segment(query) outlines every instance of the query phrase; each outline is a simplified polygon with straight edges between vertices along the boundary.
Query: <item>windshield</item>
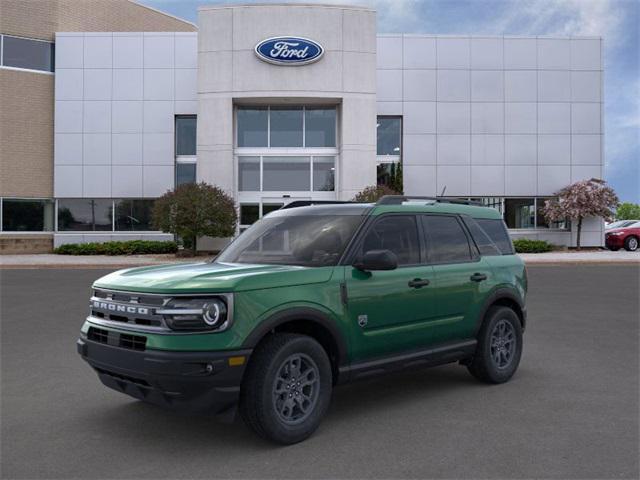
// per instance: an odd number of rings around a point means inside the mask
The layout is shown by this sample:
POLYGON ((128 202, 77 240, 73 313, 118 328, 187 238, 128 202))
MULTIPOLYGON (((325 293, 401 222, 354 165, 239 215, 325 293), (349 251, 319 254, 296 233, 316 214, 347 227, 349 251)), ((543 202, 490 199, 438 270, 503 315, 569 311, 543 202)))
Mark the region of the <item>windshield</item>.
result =
POLYGON ((250 228, 239 236, 215 261, 222 263, 240 263, 290 265, 315 267, 336 265, 349 241, 364 217, 357 215, 292 215, 267 217, 257 222, 250 228))
POLYGON ((637 222, 634 220, 623 220, 621 221, 617 221, 610 224, 606 226, 606 229, 622 228, 626 227, 631 226, 637 222))

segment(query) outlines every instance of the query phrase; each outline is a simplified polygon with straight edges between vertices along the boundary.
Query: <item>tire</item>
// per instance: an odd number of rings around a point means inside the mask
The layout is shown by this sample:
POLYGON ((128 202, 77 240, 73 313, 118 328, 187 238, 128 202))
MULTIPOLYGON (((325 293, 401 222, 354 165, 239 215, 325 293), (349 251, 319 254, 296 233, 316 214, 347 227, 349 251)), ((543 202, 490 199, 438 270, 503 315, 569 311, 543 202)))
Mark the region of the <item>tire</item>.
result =
POLYGON ((489 308, 477 337, 478 342, 477 349, 468 367, 469 372, 477 379, 486 383, 497 384, 506 382, 513 376, 519 365, 523 347, 522 330, 519 317, 511 308, 499 306, 489 308))
POLYGON ((329 359, 321 345, 312 338, 304 335, 288 333, 278 333, 270 336, 258 345, 252 356, 242 383, 239 406, 240 414, 247 426, 260 436, 274 442, 287 445, 297 443, 307 438, 316 430, 329 407, 332 389, 332 371, 329 359), (308 383, 305 387, 303 377, 295 378, 296 372, 304 376, 308 383), (288 383, 290 379, 295 379, 295 383, 288 383))
POLYGON ((638 250, 639 244, 640 243, 638 239, 639 238, 634 236, 630 236, 626 238, 624 242, 624 246, 625 250, 630 251, 634 251, 638 250))

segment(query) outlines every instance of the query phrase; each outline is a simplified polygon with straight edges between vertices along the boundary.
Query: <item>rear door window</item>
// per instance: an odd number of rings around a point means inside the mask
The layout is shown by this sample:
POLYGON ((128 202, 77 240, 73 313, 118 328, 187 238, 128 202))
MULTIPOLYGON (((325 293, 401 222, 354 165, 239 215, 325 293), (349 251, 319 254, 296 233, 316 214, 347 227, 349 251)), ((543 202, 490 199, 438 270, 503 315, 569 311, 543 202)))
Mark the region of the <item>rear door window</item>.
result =
POLYGON ((460 263, 473 261, 473 257, 468 238, 459 220, 455 216, 427 215, 423 217, 423 224, 427 241, 429 262, 433 264, 452 263, 460 263))

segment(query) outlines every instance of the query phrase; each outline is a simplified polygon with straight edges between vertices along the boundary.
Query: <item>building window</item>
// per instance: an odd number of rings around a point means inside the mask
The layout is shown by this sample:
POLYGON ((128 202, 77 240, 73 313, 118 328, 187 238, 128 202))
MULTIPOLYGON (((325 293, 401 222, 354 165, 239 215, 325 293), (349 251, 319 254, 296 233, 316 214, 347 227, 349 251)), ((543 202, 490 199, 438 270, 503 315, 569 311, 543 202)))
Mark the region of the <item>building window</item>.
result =
POLYGON ((183 116, 176 116, 175 122, 176 142, 176 156, 196 156, 197 132, 197 119, 195 115, 185 115, 183 116))
POLYGON ((260 173, 261 166, 260 165, 261 159, 257 156, 240 156, 238 160, 239 173, 238 178, 239 183, 238 187, 239 191, 260 191, 260 187, 261 183, 260 178, 261 174, 260 173))
POLYGON ((281 203, 248 203, 240 205, 240 232, 243 231, 259 219, 271 212, 279 209, 285 204, 281 203))
POLYGON ((335 191, 335 157, 313 157, 313 191, 335 191))
POLYGON ((2 45, 2 66, 16 68, 48 72, 54 72, 54 44, 51 42, 6 35, 2 35, 1 41, 2 45))
POLYGON ((153 231, 154 229, 151 224, 151 220, 154 200, 150 199, 123 199, 119 200, 115 200, 115 231, 153 231))
POLYGON ((57 215, 58 223, 57 227, 58 231, 113 231, 113 204, 112 200, 106 199, 58 199, 57 215))
POLYGON ((336 135, 337 113, 335 108, 309 107, 305 107, 305 147, 336 147, 336 135))
POLYGON ((563 229, 569 229, 569 223, 567 219, 560 221, 552 221, 548 220, 544 214, 544 207, 547 201, 553 198, 536 198, 536 228, 563 229))
POLYGON ((535 228, 535 202, 534 198, 507 198, 504 202, 504 217, 508 228, 513 229, 526 229, 535 228))
POLYGON ((195 183, 196 181, 196 162, 188 162, 180 161, 176 163, 176 187, 184 184, 195 183))
POLYGON ((502 213, 502 197, 483 197, 481 198, 472 198, 469 200, 479 203, 483 206, 493 208, 497 210, 502 213))
POLYGON ((402 169, 402 153, 401 149, 402 129, 402 117, 392 117, 380 116, 377 120, 377 181, 378 185, 385 185, 399 192, 403 192, 402 169))
POLYGON ((263 178, 262 191, 310 191, 310 157, 297 157, 289 156, 283 157, 269 156, 263 158, 263 178))
POLYGON ((266 155, 262 156, 238 156, 238 191, 243 192, 259 192, 320 191, 327 192, 335 190, 335 156, 285 156, 266 155))
POLYGON ((402 117, 384 117, 382 116, 377 118, 377 156, 394 156, 399 157, 401 154, 402 117))
POLYGON ((175 153, 176 159, 175 182, 176 187, 185 184, 196 182, 197 157, 196 158, 197 132, 197 117, 194 115, 183 115, 175 117, 175 153))
POLYGON ((237 148, 336 148, 337 112, 335 107, 278 106, 251 107, 240 106, 237 110, 237 148))
POLYGON ((54 204, 52 200, 40 199, 8 199, 2 199, 2 231, 7 232, 47 232, 53 230, 53 220, 54 204))

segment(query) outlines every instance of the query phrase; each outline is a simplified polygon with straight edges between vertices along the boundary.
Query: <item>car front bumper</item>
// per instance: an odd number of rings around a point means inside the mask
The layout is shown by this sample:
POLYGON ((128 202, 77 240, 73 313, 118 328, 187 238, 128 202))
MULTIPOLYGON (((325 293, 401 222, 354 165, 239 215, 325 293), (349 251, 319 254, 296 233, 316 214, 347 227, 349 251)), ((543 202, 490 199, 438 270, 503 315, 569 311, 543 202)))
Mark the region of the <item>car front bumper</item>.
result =
POLYGON ((622 248, 624 245, 624 236, 620 235, 605 235, 605 246, 608 248, 622 248))
POLYGON ((203 352, 180 352, 153 350, 137 351, 89 340, 83 335, 77 342, 77 351, 81 356, 97 373, 102 383, 108 387, 141 400, 161 406, 183 411, 216 414, 222 414, 234 408, 238 400, 242 378, 251 350, 203 352))

